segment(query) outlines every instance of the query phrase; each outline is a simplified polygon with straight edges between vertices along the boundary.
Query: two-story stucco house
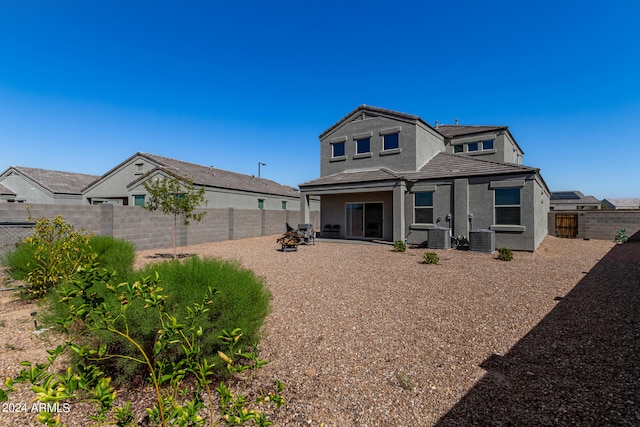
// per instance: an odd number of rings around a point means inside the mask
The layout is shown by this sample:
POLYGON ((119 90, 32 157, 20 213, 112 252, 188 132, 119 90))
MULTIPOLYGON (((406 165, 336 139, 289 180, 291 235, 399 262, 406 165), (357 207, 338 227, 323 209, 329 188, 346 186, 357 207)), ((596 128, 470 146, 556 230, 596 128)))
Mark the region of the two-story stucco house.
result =
POLYGON ((411 244, 427 244, 432 228, 448 227, 453 235, 469 236, 470 230, 483 229, 494 231, 496 247, 506 247, 516 250, 534 251, 546 235, 550 193, 537 168, 522 165, 523 152, 506 126, 469 126, 447 125, 433 127, 417 116, 363 105, 357 108, 320 134, 320 178, 300 185, 301 195, 301 222, 307 222, 310 196, 321 196, 321 228, 328 224, 339 226, 339 237, 356 239, 405 240, 411 244))

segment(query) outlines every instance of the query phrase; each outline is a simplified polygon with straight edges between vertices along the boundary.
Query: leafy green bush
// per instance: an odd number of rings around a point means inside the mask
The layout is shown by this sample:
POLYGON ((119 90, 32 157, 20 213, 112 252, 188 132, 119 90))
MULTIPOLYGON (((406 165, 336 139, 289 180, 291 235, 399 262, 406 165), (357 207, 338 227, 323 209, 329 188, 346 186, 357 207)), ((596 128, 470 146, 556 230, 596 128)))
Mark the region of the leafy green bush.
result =
POLYGON ((270 392, 246 393, 247 386, 254 373, 268 362, 259 358, 257 347, 244 347, 242 330, 237 328, 229 332, 225 330, 217 337, 220 343, 218 357, 228 374, 237 380, 229 387, 215 375, 214 367, 203 354, 210 349, 201 345, 201 338, 206 336, 201 321, 206 318, 220 293, 211 288, 206 289, 200 300, 185 308, 185 317, 177 317, 166 311, 170 297, 160 285, 159 276, 143 278, 135 283, 110 284, 114 274, 93 263, 79 269, 59 292, 60 298, 56 304, 66 306, 67 316, 59 319, 60 328, 66 335, 65 343, 54 349, 48 349, 47 363, 22 362, 23 369, 15 378, 8 377, 0 388, 0 402, 7 402, 9 395, 17 390, 16 384, 30 384, 36 402, 46 403, 36 417, 41 423, 52 426, 61 426, 55 410, 45 409, 51 406, 68 405, 67 401, 72 400, 94 403, 94 413, 87 416, 92 425, 124 425, 185 426, 199 427, 218 425, 274 425, 267 417, 267 407, 278 408, 286 403, 282 395, 285 385, 275 379, 275 390, 270 392), (147 379, 155 394, 155 402, 145 408, 147 420, 137 423, 129 401, 120 406, 115 406, 116 390, 109 377, 101 368, 102 362, 123 358, 139 365, 141 377, 147 379), (155 332, 154 345, 150 350, 145 349, 135 333, 135 320, 129 316, 129 309, 136 304, 143 304, 149 316, 156 317, 160 326, 155 332), (119 337, 135 349, 131 354, 118 353, 119 348, 98 340, 87 345, 81 342, 86 330, 119 337), (75 355, 72 365, 63 371, 51 369, 58 357, 67 352, 75 355), (97 289, 103 289, 113 296, 114 304, 109 304, 95 294, 97 289), (166 354, 179 354, 175 359, 167 358, 166 354))
POLYGON ((498 254, 498 259, 504 261, 511 261, 513 258, 513 254, 511 250, 503 247, 504 248, 497 248, 498 254))
POLYGON ((96 257, 90 250, 88 244, 91 234, 86 232, 76 231, 72 225, 66 223, 63 217, 59 215, 52 220, 48 218, 41 218, 37 220, 33 234, 25 239, 26 248, 32 251, 32 260, 27 263, 28 272, 25 279, 28 283, 27 296, 38 298, 46 294, 52 288, 69 279, 77 268, 90 262, 96 257))
POLYGON ((104 268, 110 271, 116 271, 120 277, 129 277, 133 271, 133 265, 136 254, 135 247, 132 243, 122 239, 116 239, 110 236, 93 236, 90 240, 89 244, 92 251, 97 255, 96 262, 100 268, 104 268))
POLYGON ((423 258, 423 262, 426 264, 438 264, 439 262, 439 256, 434 252, 425 252, 423 258))
POLYGON ((63 281, 68 279, 79 265, 94 259, 98 266, 111 271, 116 271, 120 277, 128 277, 132 272, 135 259, 135 248, 133 244, 122 239, 116 239, 110 236, 96 236, 88 233, 78 232, 70 225, 65 223, 63 217, 57 217, 52 221, 45 218, 38 220, 34 234, 19 244, 14 250, 7 253, 3 258, 3 262, 9 269, 12 278, 29 282, 32 287, 30 294, 36 297, 44 295, 48 289, 63 281), (39 286, 42 290, 34 291, 39 286))
MULTIPOLYGON (((218 352, 222 346, 217 338, 225 330, 229 331, 239 328, 243 331, 243 341, 252 344, 258 342, 262 325, 269 310, 270 294, 264 285, 263 280, 250 271, 240 267, 238 263, 209 258, 190 257, 182 262, 174 260, 153 264, 122 279, 117 277, 108 280, 111 287, 125 281, 132 283, 139 282, 146 277, 160 276, 159 284, 167 296, 164 308, 168 314, 180 319, 187 316, 187 308, 202 300, 210 287, 219 292, 210 304, 208 313, 198 321, 203 331, 198 343, 203 349, 203 355, 212 363, 219 362, 218 352)), ((127 319, 131 336, 135 336, 145 353, 151 356, 157 339, 157 332, 161 327, 158 317, 143 301, 137 300, 127 304, 127 319)), ((133 357, 139 350, 124 338, 105 331, 95 330, 86 339, 86 344, 103 343, 113 352, 133 357)), ((135 375, 140 373, 140 365, 126 358, 114 358, 103 361, 102 368, 119 384, 129 380, 135 375)), ((67 306, 55 303, 73 284, 66 284, 56 295, 52 295, 48 306, 53 314, 46 319, 48 323, 58 323, 69 315, 67 306)), ((110 307, 115 307, 124 302, 103 286, 95 286, 90 291, 96 294, 94 298, 110 307)), ((169 360, 175 360, 180 356, 180 352, 160 355, 169 360)))
POLYGON ((397 240, 393 242, 394 251, 401 252, 405 252, 407 248, 407 246, 405 242, 401 240, 397 240))

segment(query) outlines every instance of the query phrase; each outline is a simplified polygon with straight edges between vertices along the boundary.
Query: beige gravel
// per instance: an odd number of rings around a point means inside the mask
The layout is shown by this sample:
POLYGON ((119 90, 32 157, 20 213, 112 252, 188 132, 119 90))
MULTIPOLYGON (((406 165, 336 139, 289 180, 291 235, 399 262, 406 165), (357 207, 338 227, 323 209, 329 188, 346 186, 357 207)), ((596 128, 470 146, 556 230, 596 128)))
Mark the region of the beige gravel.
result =
MULTIPOLYGON (((393 252, 389 245, 342 243, 324 240, 285 254, 277 249, 277 235, 179 248, 179 252, 235 259, 264 278, 273 295, 273 310, 267 319, 260 351, 269 364, 256 376, 256 385, 268 388, 275 377, 286 383, 287 404, 274 415, 275 425, 377 426, 482 425, 636 425, 640 423, 638 340, 640 336, 638 290, 639 242, 616 245, 612 242, 547 238, 535 253, 515 252, 513 262, 501 262, 492 254, 439 249, 440 265, 422 265, 423 249, 410 249, 404 253, 393 252), (608 314, 614 305, 618 311, 611 319, 601 313, 602 301, 608 314), (606 329, 596 327, 607 319, 606 329), (616 389, 606 388, 615 381, 616 389), (625 354, 624 361, 614 355, 625 354), (594 388, 587 383, 594 378, 594 388)), ((3 321, 0 376, 11 375, 20 357, 41 347, 43 338, 33 338, 29 307, 15 311, 19 304, 3 295, 0 317, 3 321)), ((26 425, 26 415, 0 413, 0 425, 26 425)), ((154 255, 171 249, 139 252, 136 266, 157 260, 154 255)))

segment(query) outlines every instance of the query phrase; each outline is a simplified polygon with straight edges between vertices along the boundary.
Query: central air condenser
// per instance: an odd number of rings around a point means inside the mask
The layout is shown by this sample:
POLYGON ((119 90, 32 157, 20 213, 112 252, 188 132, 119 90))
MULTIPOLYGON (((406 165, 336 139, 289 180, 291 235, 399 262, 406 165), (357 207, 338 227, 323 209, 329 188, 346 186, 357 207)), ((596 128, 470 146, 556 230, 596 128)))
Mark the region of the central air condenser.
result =
POLYGON ((487 252, 492 253, 495 249, 495 232, 491 230, 485 229, 477 229, 469 231, 469 250, 474 251, 487 252))
POLYGON ((427 247, 431 249, 451 249, 451 244, 450 229, 438 227, 439 228, 433 228, 428 230, 428 236, 427 247))

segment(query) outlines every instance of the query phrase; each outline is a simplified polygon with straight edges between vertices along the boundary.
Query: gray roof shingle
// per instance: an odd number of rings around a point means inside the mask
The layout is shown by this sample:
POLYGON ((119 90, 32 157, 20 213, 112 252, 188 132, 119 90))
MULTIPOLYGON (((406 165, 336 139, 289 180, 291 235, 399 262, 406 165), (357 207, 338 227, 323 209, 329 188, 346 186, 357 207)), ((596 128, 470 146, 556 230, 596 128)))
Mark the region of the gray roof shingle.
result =
POLYGON ((322 185, 330 185, 350 183, 371 182, 388 180, 392 179, 394 180, 399 178, 400 176, 387 169, 381 168, 379 169, 346 171, 330 175, 301 184, 300 187, 322 185))
POLYGON ((539 169, 531 167, 520 165, 478 159, 467 156, 444 153, 438 153, 418 171, 413 173, 405 174, 405 178, 410 180, 431 179, 448 178, 505 174, 518 173, 527 173, 538 172, 539 169))
POLYGON ((283 185, 267 179, 233 172, 165 157, 141 152, 136 154, 145 157, 155 163, 159 164, 161 169, 178 176, 191 178, 194 184, 198 185, 251 192, 285 196, 292 197, 299 197, 299 191, 292 187, 283 185))
POLYGON ((440 125, 435 129, 443 135, 448 138, 452 138, 465 135, 470 135, 482 133, 487 132, 492 132, 502 130, 506 130, 509 128, 506 126, 478 126, 456 125, 440 125))
POLYGON ((11 166, 14 170, 40 185, 47 190, 53 193, 60 194, 81 194, 83 189, 100 177, 93 175, 69 172, 42 169, 36 168, 11 166))
POLYGON ((397 173, 384 168, 372 170, 357 170, 338 173, 300 184, 300 188, 327 185, 334 185, 344 183, 362 183, 394 179, 421 180, 477 176, 484 176, 521 173, 537 173, 539 169, 531 167, 513 164, 483 160, 465 156, 442 153, 438 153, 417 172, 397 173))

